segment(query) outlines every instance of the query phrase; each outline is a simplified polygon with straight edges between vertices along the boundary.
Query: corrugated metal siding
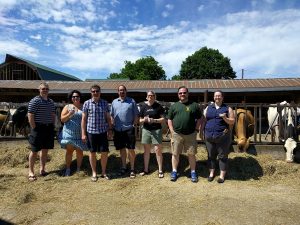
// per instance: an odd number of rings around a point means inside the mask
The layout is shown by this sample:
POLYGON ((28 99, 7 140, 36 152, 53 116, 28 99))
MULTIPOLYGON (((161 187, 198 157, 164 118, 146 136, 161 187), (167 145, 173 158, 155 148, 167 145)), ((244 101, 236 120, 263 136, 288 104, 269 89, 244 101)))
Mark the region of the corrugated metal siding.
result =
MULTIPOLYGON (((49 84, 52 92, 58 92, 75 89, 78 89, 82 91, 87 92, 92 84, 96 83, 100 85, 102 91, 115 93, 119 85, 124 84, 129 90, 140 92, 148 90, 153 90, 160 93, 177 91, 178 87, 184 85, 188 87, 191 92, 198 91, 196 92, 213 91, 219 89, 225 92, 228 91, 232 92, 249 91, 261 91, 300 90, 300 78, 283 78, 281 79, 276 79, 230 80, 212 80, 168 81, 142 81, 138 80, 132 81, 105 80, 88 82, 82 81, 47 81, 49 84)), ((8 80, 0 80, 0 88, 27 89, 36 89, 39 85, 41 81, 33 80, 34 81, 8 80)))

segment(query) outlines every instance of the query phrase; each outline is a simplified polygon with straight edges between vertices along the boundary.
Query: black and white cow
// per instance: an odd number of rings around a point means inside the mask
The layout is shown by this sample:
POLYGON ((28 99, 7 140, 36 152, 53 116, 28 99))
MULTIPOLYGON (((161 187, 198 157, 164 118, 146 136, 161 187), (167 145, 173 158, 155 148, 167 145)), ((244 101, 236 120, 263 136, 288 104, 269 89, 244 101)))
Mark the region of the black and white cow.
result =
POLYGON ((288 120, 287 125, 286 134, 285 134, 287 138, 285 141, 284 147, 286 151, 286 161, 288 162, 292 162, 294 161, 294 157, 297 145, 297 142, 295 141, 297 137, 297 133, 295 127, 295 125, 293 119, 294 118, 295 114, 294 110, 291 108, 289 108, 288 111, 288 120), (294 116, 292 114, 294 111, 294 116))
POLYGON ((293 162, 295 152, 297 145, 297 141, 296 143, 297 137, 296 128, 295 124, 296 112, 293 107, 292 107, 285 101, 281 103, 280 104, 279 108, 277 107, 269 107, 268 112, 268 117, 269 127, 271 130, 272 141, 274 141, 276 135, 276 139, 284 143, 284 147, 286 151, 286 161, 289 162, 293 162))

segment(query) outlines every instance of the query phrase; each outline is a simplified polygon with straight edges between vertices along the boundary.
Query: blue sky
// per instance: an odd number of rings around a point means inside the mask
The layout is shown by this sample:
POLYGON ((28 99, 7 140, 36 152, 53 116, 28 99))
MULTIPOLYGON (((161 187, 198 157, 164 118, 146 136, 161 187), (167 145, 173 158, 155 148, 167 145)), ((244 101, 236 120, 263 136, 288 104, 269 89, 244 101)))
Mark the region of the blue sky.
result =
POLYGON ((300 77, 300 1, 296 0, 93 0, 0 0, 0 61, 4 62, 6 53, 30 60, 75 76, 83 80, 91 78, 96 79, 104 79, 114 72, 119 73, 126 60, 134 62, 141 57, 153 56, 164 69, 168 78, 178 74, 182 61, 204 46, 218 50, 225 56, 231 59, 231 64, 238 78, 241 78, 241 72, 244 68, 244 79, 263 78, 300 77))

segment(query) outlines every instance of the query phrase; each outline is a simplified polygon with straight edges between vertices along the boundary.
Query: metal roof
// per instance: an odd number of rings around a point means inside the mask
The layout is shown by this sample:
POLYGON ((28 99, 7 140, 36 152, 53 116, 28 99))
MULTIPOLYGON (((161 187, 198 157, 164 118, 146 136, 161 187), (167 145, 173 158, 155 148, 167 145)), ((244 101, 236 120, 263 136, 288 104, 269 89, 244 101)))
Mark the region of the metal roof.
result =
MULTIPOLYGON (((189 88, 189 92, 212 92, 219 89, 225 92, 260 92, 283 91, 300 91, 300 78, 281 78, 277 79, 244 79, 222 80, 207 79, 203 80, 191 80, 173 81, 169 80, 165 81, 149 80, 112 80, 90 81, 47 81, 50 87, 50 93, 65 93, 71 90, 75 89, 79 90, 83 93, 88 93, 90 88, 94 84, 98 84, 101 88, 101 92, 106 93, 115 93, 119 85, 125 85, 130 92, 144 92, 148 90, 153 90, 158 93, 172 93, 177 92, 178 87, 183 85, 189 88)), ((29 89, 27 90, 37 89, 41 81, 37 80, 0 80, 0 88, 9 89, 29 89)))
POLYGON ((31 61, 29 60, 18 57, 8 54, 6 54, 6 58, 4 63, 2 64, 5 64, 16 61, 22 61, 30 65, 35 68, 36 68, 38 74, 41 80, 54 80, 73 81, 81 81, 80 79, 76 77, 66 73, 59 71, 53 69, 42 65, 31 61))

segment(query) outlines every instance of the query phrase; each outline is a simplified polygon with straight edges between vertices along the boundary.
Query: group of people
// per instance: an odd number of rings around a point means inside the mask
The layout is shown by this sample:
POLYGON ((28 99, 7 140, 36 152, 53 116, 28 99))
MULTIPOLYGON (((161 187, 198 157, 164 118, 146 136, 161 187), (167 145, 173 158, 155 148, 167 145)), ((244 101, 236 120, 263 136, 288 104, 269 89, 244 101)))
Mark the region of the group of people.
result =
MULTIPOLYGON (((109 149, 109 140, 113 139, 116 150, 120 151, 121 165, 117 175, 123 176, 128 173, 130 178, 136 178, 135 161, 136 127, 141 125, 142 129, 141 142, 144 148, 144 168, 140 175, 144 176, 149 174, 149 164, 151 148, 155 150, 158 167, 158 178, 164 178, 162 146, 162 125, 167 122, 171 136, 172 170, 170 180, 175 182, 179 176, 177 169, 181 153, 187 154, 190 167, 192 182, 198 182, 198 176, 196 170, 197 134, 200 130, 204 131, 205 141, 207 147, 209 172, 208 181, 214 181, 216 165, 219 161, 220 175, 216 182, 223 184, 227 170, 229 149, 231 142, 231 133, 230 126, 235 122, 233 110, 223 103, 223 93, 219 91, 214 92, 214 101, 205 108, 203 113, 197 103, 190 100, 188 88, 184 86, 178 88, 178 97, 179 101, 173 104, 166 115, 164 109, 156 100, 156 93, 151 90, 147 92, 146 101, 141 104, 139 111, 135 100, 127 96, 127 88, 123 85, 118 86, 118 98, 114 99, 110 107, 107 101, 101 98, 101 87, 95 84, 90 87, 91 98, 82 104, 81 100, 82 94, 77 90, 71 91, 68 95, 68 104, 64 106, 60 119, 63 124, 62 135, 60 142, 62 148, 66 149, 65 159, 66 165, 64 176, 71 176, 71 163, 74 150, 77 158, 77 171, 80 171, 83 157, 83 151, 89 151, 89 160, 92 172, 91 180, 94 182, 98 180, 96 164, 97 160, 96 153, 101 153, 101 178, 110 179, 106 171, 109 149), (131 168, 127 169, 127 157, 131 168)), ((34 171, 34 164, 38 152, 40 152, 40 175, 44 177, 48 174, 45 169, 48 151, 54 147, 54 137, 55 107, 54 102, 48 97, 49 85, 44 82, 39 85, 39 94, 30 101, 28 107, 28 116, 31 129, 29 140, 31 147, 29 158, 29 172, 28 177, 29 181, 35 181, 37 178, 34 171)))

